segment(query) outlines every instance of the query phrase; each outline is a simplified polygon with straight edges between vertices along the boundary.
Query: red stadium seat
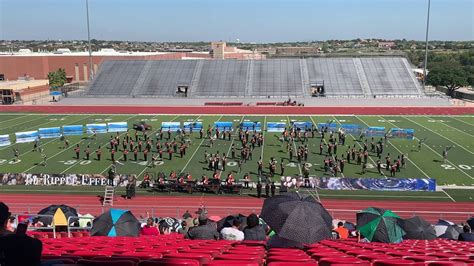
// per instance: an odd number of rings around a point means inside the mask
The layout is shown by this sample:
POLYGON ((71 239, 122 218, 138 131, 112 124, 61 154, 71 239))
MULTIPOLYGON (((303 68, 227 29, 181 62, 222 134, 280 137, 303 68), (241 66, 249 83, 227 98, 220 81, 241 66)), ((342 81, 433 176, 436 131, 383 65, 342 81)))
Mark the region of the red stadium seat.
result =
POLYGON ((321 258, 318 262, 318 264, 322 266, 341 265, 341 264, 348 265, 356 265, 363 266, 361 265, 367 266, 365 265, 370 266, 370 263, 366 261, 361 260, 357 260, 359 259, 353 257, 351 258, 336 258, 332 257, 334 258, 321 258))
POLYGON ((390 259, 388 260, 376 260, 372 262, 372 265, 375 266, 388 266, 407 265, 413 265, 422 266, 425 264, 421 262, 415 262, 411 260, 395 259, 390 259))
POLYGON ((179 254, 168 254, 164 255, 164 258, 176 258, 181 259, 179 258, 186 259, 193 259, 199 261, 200 264, 204 264, 210 262, 212 258, 212 256, 208 254, 188 253, 190 254, 185 253, 181 253, 179 254))
POLYGON ((100 265, 107 266, 135 266, 136 263, 132 261, 128 260, 121 260, 115 261, 113 260, 109 261, 105 261, 87 260, 80 260, 76 263, 78 264, 86 266, 102 266, 100 265))
POLYGON ((268 263, 267 266, 316 266, 319 264, 316 262, 281 262, 270 262, 272 263, 268 263))
POLYGON ((120 257, 94 257, 90 260, 97 261, 124 261, 122 260, 132 261, 136 263, 140 262, 140 258, 136 257, 126 256, 128 257, 122 256, 120 257))
POLYGON ((219 261, 212 261, 203 265, 208 266, 215 266, 230 265, 249 266, 260 266, 261 264, 254 262, 239 261, 241 260, 234 261, 230 260, 221 261, 217 260, 219 261))
POLYGON ((425 265, 430 266, 463 266, 468 265, 464 262, 454 261, 427 261, 426 260, 425 265))
POLYGON ((184 266, 200 266, 200 264, 198 260, 190 259, 168 258, 164 258, 166 259, 154 260, 142 261, 137 265, 140 266, 184 266))

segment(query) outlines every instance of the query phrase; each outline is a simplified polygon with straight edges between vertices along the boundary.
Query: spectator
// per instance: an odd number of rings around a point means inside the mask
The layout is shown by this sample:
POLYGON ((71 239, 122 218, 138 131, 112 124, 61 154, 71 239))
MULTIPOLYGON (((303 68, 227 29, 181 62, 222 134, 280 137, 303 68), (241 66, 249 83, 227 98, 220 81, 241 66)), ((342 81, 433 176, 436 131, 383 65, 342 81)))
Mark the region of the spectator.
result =
POLYGON ((178 229, 178 233, 184 235, 186 235, 188 231, 188 227, 187 229, 188 226, 186 221, 182 221, 181 223, 181 227, 178 229))
POLYGON ((160 235, 160 232, 159 232, 157 227, 154 226, 154 222, 153 218, 148 218, 147 220, 147 224, 142 227, 141 230, 141 235, 150 235, 155 236, 160 235))
POLYGON ((18 226, 23 230, 18 230, 16 234, 6 233, 7 224, 11 215, 8 208, 4 203, 0 202, 0 265, 4 266, 27 265, 40 265, 40 261, 42 250, 42 242, 26 235, 26 225, 18 226))
POLYGON ((244 234, 243 232, 239 230, 241 223, 238 219, 234 219, 232 225, 232 227, 226 227, 222 229, 220 233, 222 237, 222 239, 227 240, 231 240, 240 241, 244 240, 244 234))
POLYGON ((184 219, 192 218, 192 216, 189 212, 189 210, 185 210, 187 211, 182 215, 183 220, 184 219))
POLYGON ((470 231, 472 230, 471 229, 469 225, 464 225, 463 228, 463 233, 460 234, 458 239, 459 241, 463 241, 474 242, 474 233, 470 231))
POLYGON ((159 231, 161 235, 167 235, 171 234, 171 229, 169 225, 165 222, 163 222, 159 224, 159 231))
POLYGON ((266 230, 264 226, 259 224, 259 220, 257 216, 258 215, 251 213, 247 218, 247 227, 243 230, 244 236, 244 240, 258 240, 256 241, 266 240, 266 230))
POLYGON ((333 230, 338 234, 339 238, 340 239, 344 239, 342 240, 348 239, 349 233, 348 229, 346 229, 343 225, 345 224, 342 222, 338 222, 337 227, 337 228, 333 230))
POLYGON ((210 226, 208 226, 208 220, 207 215, 203 214, 201 214, 198 219, 198 224, 200 225, 190 228, 188 231, 186 238, 193 239, 212 240, 216 240, 220 237, 216 229, 210 226))

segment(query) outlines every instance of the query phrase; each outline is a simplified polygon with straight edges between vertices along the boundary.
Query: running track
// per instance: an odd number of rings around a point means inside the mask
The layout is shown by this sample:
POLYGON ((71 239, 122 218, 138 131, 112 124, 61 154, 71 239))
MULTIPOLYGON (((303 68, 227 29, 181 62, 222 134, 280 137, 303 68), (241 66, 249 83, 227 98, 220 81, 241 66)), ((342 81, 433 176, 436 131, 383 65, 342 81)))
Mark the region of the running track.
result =
MULTIPOLYGON (((173 217, 180 216, 187 210, 193 212, 203 205, 207 207, 210 215, 224 216, 237 213, 248 214, 252 212, 258 213, 263 203, 263 199, 247 197, 207 196, 203 197, 195 196, 139 196, 131 200, 126 200, 119 196, 114 203, 114 208, 130 209, 136 216, 145 216, 147 211, 151 214, 162 217, 169 216, 173 217)), ((326 200, 322 201, 323 205, 329 210, 334 218, 351 221, 355 221, 355 213, 360 210, 371 206, 390 209, 396 212, 403 217, 410 217, 415 214, 423 217, 431 222, 436 222, 440 217, 456 222, 465 222, 467 218, 474 215, 474 203, 430 202, 396 201, 345 200, 326 200)), ((16 194, 15 194, 0 195, 0 200, 9 205, 13 213, 36 213, 41 209, 53 204, 65 204, 77 208, 81 214, 90 213, 96 215, 101 213, 104 209, 101 205, 99 196, 75 195, 16 194)))

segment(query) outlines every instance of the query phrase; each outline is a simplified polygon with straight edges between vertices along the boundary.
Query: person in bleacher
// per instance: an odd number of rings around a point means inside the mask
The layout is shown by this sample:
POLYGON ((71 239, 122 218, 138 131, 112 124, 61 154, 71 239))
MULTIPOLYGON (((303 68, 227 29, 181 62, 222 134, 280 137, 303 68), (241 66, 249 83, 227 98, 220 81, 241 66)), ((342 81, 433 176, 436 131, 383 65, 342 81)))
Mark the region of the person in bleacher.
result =
POLYGON ((19 230, 14 234, 6 231, 8 222, 11 215, 8 206, 1 202, 0 203, 0 265, 4 266, 29 265, 40 265, 40 261, 42 250, 42 242, 26 235, 27 226, 24 224, 18 227, 24 230, 19 230))
POLYGON ((342 222, 338 222, 337 227, 333 231, 337 233, 338 234, 338 238, 341 239, 345 240, 348 239, 349 235, 349 230, 344 227, 344 223, 342 222))
POLYGON ((140 234, 143 235, 147 235, 156 236, 161 234, 156 226, 154 226, 154 221, 151 217, 147 219, 147 224, 142 227, 140 231, 140 234))
POLYGON ((241 222, 237 219, 234 219, 231 227, 224 227, 220 232, 221 238, 224 240, 240 241, 244 240, 244 234, 240 229, 241 222))
POLYGON ((463 233, 460 234, 458 239, 459 241, 463 241, 474 242, 474 234, 471 230, 470 226, 466 224, 466 225, 463 226, 463 233))
POLYGON ((252 240, 259 241, 266 240, 266 226, 259 224, 259 220, 256 214, 252 213, 247 218, 247 227, 243 230, 244 236, 244 240, 252 240))
POLYGON ((211 226, 208 226, 208 218, 206 214, 202 213, 200 215, 198 219, 198 226, 193 227, 189 229, 188 233, 186 234, 186 238, 194 240, 194 239, 211 240, 215 240, 219 239, 219 235, 215 227, 211 226))

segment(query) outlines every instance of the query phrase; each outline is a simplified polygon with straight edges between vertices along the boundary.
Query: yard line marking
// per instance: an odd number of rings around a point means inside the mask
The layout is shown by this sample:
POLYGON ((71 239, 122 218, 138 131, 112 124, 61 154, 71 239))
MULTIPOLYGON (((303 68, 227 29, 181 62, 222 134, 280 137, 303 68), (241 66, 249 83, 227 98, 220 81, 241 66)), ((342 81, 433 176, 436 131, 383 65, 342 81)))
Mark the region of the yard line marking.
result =
POLYGON ((463 120, 459 119, 454 116, 449 116, 449 118, 451 118, 466 124, 470 126, 474 126, 474 124, 472 124, 463 120))
MULTIPOLYGON (((200 148, 206 139, 207 138, 203 137, 200 143, 197 147, 196 149, 188 160, 184 167, 183 168, 180 173, 183 173, 185 169, 186 169, 190 162, 194 157, 197 152, 200 148)), ((220 121, 220 120, 223 116, 222 114, 219 119, 216 121, 220 121)), ((195 120, 199 119, 200 115, 197 119, 195 120)))
MULTIPOLYGON (((52 139, 44 143, 39 143, 38 149, 60 138, 52 138, 52 139)), ((34 152, 33 151, 32 149, 28 151, 19 155, 19 157, 23 156, 30 153, 30 152, 34 152)), ((83 118, 76 120, 70 123, 75 123, 82 120, 86 119, 91 116, 93 115, 90 115, 85 118, 83 118)), ((9 160, 10 161, 14 159, 14 157, 9 160)), ((12 145, 8 146, 10 147, 14 146, 12 145)), ((16 142, 15 144, 17 144, 16 142)))
MULTIPOLYGON (((472 179, 474 179, 474 177, 471 176, 461 169, 456 165, 447 159, 446 160, 446 161, 463 173, 467 176, 471 178, 472 179)), ((434 153, 438 156, 442 158, 443 158, 443 156, 434 150, 428 145, 425 143, 421 144, 424 145, 427 147, 434 153)), ((389 123, 396 127, 398 127, 398 126, 391 122, 387 122, 389 123)), ((419 141, 420 140, 416 137, 414 137, 414 139, 419 141)), ((379 117, 383 119, 383 117, 381 116, 377 116, 379 117)))
POLYGON ((262 158, 262 162, 263 162, 264 150, 266 135, 265 137, 265 129, 267 118, 267 116, 265 116, 264 119, 264 124, 262 128, 262 133, 261 131, 263 138, 261 152, 260 158, 262 158))
MULTIPOLYGON (((352 134, 349 134, 353 139, 355 143, 357 143, 360 148, 364 148, 362 146, 355 138, 352 134)), ((371 160, 374 165, 374 167, 377 167, 377 165, 373 158, 370 156, 368 156, 370 160, 371 160)), ((336 117, 337 116, 332 116, 336 122, 340 125, 342 125, 336 117)), ((387 177, 383 171, 382 174, 385 177, 387 177)))
MULTIPOLYGON (((57 153, 50 157, 48 157, 46 161, 48 161, 53 158, 66 151, 68 151, 71 149, 63 149, 63 150, 57 153)), ((71 144, 71 148, 78 144, 79 144, 88 139, 89 138, 82 138, 81 141, 71 144)), ((28 168, 30 169, 28 169, 23 172, 28 172, 32 169, 38 166, 39 165, 33 165, 35 166, 28 168)), ((135 116, 129 117, 126 121, 134 117, 136 117, 136 114, 135 116)))
MULTIPOLYGON (((302 174, 301 165, 299 161, 298 164, 298 165, 300 176, 302 176, 302 174)), ((291 121, 289 117, 290 116, 287 116, 288 124, 289 127, 291 127, 291 121)), ((296 145, 295 143, 293 139, 294 152, 295 151, 296 153, 297 149, 296 145)))
POLYGON ((451 142, 455 144, 461 148, 474 155, 474 153, 468 150, 461 145, 454 141, 449 139, 438 133, 430 129, 415 121, 410 119, 411 118, 405 117, 404 118, 406 119, 432 132, 451 142))
MULTIPOLYGON (((227 151, 226 157, 230 157, 229 156, 231 149, 233 142, 234 144, 235 137, 232 137, 232 140, 230 145, 229 146, 228 153, 227 151)), ((240 121, 239 126, 244 120, 245 115, 243 115, 240 121)))
MULTIPOLYGON (((430 176, 425 173, 420 167, 407 156, 405 157, 426 177, 430 178, 430 176)), ((397 150, 400 154, 405 154, 402 152, 394 145, 388 140, 388 143, 397 150)), ((368 127, 370 126, 365 122, 365 121, 360 118, 357 117, 358 120, 362 122, 368 127)))
MULTIPOLYGON (((457 128, 451 126, 444 122, 440 122, 440 123, 453 129, 460 132, 465 134, 469 136, 470 137, 474 137, 474 136, 468 133, 457 128)), ((426 118, 431 119, 430 117, 426 116, 425 116, 426 118)))
MULTIPOLYGON (((50 114, 45 117, 41 117, 31 120, 23 122, 18 124, 14 124, 11 126, 2 128, 2 132, 5 128, 6 129, 19 126, 20 125, 27 123, 30 123, 38 120, 47 118, 53 116, 59 116, 59 114, 50 114)), ((31 128, 37 128, 41 126, 42 125, 49 124, 49 123, 57 121, 58 120, 49 120, 49 121, 42 123, 39 124, 35 126, 31 127, 27 127, 28 129, 31 128)), ((13 132, 9 132, 11 133, 5 133, 8 134, 13 134, 13 132)), ((26 130, 20 129, 18 129, 24 131, 26 130)))
POLYGON ((28 114, 23 116, 21 115, 17 115, 19 116, 11 119, 10 119, 2 121, 2 123, 7 123, 12 121, 18 119, 22 118, 26 116, 31 116, 31 114, 28 114))
POLYGON ((440 190, 445 194, 454 202, 457 202, 453 199, 455 198, 453 198, 443 189, 440 190))
MULTIPOLYGON (((142 171, 137 176, 137 180, 148 168, 148 160, 147 163, 142 171)), ((158 132, 159 129, 157 127, 157 129, 152 131, 150 135, 150 138, 152 138, 154 133, 158 132)), ((175 119, 180 117, 184 115, 176 115, 172 120, 168 122, 173 122, 175 119)), ((107 170, 113 164, 111 164, 101 172, 101 174, 107 170)), ((154 116, 150 119, 153 119, 158 116, 161 114, 159 114, 154 116)), ((160 129, 162 128, 160 127, 159 127, 160 129)))
MULTIPOLYGON (((315 126, 317 126, 317 124, 314 119, 313 116, 310 116, 310 118, 315 126)), ((328 145, 327 141, 324 139, 323 140, 326 145, 328 145)), ((340 173, 342 177, 345 177, 343 173, 341 171, 340 173)), ((334 156, 332 156, 333 158, 334 160, 334 156)), ((337 154, 336 155, 337 157, 337 154)))

